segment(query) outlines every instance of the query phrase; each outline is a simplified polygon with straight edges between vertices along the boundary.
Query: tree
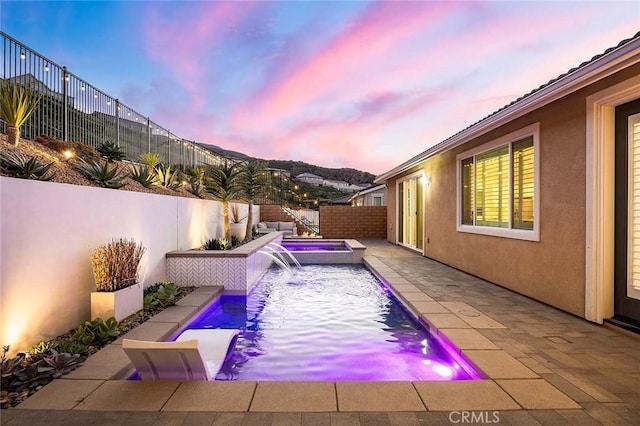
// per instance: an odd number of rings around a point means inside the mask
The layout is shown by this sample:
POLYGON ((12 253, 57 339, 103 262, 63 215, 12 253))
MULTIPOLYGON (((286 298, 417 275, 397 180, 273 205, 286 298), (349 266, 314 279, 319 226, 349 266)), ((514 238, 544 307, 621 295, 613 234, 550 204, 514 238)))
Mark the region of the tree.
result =
POLYGON ((240 166, 241 172, 239 181, 243 198, 248 204, 246 232, 247 237, 252 235, 252 226, 253 218, 252 211, 255 198, 263 194, 265 187, 265 183, 262 176, 266 168, 266 162, 258 160, 252 160, 241 163, 240 166))
POLYGON ((239 165, 226 161, 220 165, 211 167, 208 169, 209 175, 205 182, 207 190, 215 200, 222 202, 223 212, 223 222, 224 238, 230 241, 229 212, 229 202, 236 200, 241 199, 243 194, 240 183, 240 179, 242 171, 239 165))

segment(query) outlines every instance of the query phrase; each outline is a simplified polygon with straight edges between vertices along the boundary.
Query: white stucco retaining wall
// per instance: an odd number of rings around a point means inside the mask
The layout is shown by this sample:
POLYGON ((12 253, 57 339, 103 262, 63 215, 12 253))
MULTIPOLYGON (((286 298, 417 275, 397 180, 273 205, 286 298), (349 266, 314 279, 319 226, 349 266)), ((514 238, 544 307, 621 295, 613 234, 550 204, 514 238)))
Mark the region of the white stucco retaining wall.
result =
MULTIPOLYGON (((204 240, 222 236, 221 206, 219 202, 73 185, 0 177, 0 345, 12 345, 11 352, 28 349, 31 345, 53 337, 75 327, 90 317, 90 293, 95 287, 89 259, 95 247, 109 242, 114 238, 131 238, 143 244, 146 250, 141 267, 141 282, 146 286, 166 279, 165 254, 170 251, 191 249, 200 246, 204 240)), ((259 221, 259 210, 257 206, 253 216, 259 221)))

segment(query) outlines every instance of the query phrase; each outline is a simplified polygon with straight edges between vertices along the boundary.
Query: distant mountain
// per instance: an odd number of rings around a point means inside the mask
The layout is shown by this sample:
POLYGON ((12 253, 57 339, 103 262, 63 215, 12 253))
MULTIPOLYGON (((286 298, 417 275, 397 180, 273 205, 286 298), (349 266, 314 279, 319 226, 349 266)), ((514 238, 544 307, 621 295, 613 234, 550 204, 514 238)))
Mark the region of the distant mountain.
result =
POLYGON ((376 175, 367 172, 358 170, 351 168, 329 168, 318 166, 304 162, 287 160, 268 160, 269 167, 282 169, 290 171, 292 177, 308 172, 312 173, 327 179, 345 181, 351 184, 360 183, 372 183, 376 175))
MULTIPOLYGON (((358 170, 351 168, 328 168, 315 165, 300 161, 284 160, 263 160, 268 162, 268 167, 281 169, 289 171, 292 177, 307 172, 312 173, 327 179, 345 181, 352 184, 359 183, 372 183, 376 175, 367 172, 358 170)), ((250 160, 255 158, 242 153, 224 149, 219 146, 201 143, 198 143, 201 147, 219 155, 234 159, 243 160, 250 160)))
POLYGON ((227 150, 215 145, 206 144, 202 143, 197 143, 199 146, 212 152, 215 154, 221 155, 228 158, 243 160, 250 160, 254 158, 242 153, 235 151, 227 150))

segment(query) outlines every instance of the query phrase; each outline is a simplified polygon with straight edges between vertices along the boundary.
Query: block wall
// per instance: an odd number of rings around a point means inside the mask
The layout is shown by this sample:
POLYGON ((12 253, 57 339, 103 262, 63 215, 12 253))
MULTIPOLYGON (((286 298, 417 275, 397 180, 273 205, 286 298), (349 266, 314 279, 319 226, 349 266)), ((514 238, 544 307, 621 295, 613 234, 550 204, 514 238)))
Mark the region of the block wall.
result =
POLYGON ((387 239, 387 206, 322 206, 320 209, 320 234, 325 238, 373 239, 387 239))

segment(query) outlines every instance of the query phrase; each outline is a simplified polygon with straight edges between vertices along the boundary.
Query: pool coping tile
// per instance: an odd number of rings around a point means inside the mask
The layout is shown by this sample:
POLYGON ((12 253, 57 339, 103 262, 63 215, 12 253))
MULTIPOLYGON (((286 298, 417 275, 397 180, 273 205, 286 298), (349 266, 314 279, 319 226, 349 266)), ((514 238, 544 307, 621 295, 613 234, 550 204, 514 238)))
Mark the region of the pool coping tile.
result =
POLYGON ((475 380, 471 381, 433 382, 412 382, 429 411, 479 410, 510 410, 521 409, 520 405, 515 402, 512 397, 492 380, 475 380))
POLYGON ((493 379, 525 379, 540 378, 540 376, 516 359, 503 350, 463 350, 462 353, 466 356, 489 377, 493 379))

